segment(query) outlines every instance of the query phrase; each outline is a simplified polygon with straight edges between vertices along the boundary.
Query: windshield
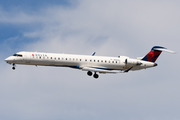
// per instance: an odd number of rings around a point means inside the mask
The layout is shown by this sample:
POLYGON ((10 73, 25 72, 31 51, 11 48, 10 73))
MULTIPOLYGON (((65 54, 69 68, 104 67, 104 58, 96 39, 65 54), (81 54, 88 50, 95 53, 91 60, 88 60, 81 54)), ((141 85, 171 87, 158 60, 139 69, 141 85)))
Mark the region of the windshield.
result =
POLYGON ((15 54, 13 56, 23 57, 22 56, 21 54, 15 54))

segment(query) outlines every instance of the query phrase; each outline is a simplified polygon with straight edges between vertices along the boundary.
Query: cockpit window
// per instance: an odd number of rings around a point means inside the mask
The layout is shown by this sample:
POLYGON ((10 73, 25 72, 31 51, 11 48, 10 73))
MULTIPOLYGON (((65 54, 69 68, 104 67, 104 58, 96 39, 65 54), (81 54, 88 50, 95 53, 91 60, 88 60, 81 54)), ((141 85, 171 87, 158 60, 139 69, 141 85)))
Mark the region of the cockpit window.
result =
POLYGON ((24 57, 20 54, 14 54, 13 56, 24 57))

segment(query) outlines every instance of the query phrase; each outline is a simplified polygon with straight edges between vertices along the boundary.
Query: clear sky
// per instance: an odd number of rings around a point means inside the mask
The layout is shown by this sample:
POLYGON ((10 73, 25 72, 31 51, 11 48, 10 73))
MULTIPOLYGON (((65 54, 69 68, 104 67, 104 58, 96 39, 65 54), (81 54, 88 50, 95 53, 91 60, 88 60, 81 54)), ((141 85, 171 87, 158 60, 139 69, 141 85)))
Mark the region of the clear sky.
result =
POLYGON ((179 62, 180 58, 179 54, 180 34, 179 35, 180 27, 180 2, 176 0, 169 0, 149 1, 139 0, 135 1, 131 0, 53 0, 30 0, 14 0, 0 0, 0 64, 1 67, 0 72, 0 120, 7 120, 73 120, 107 120, 111 119, 116 120, 180 120, 180 110, 179 98, 180 85, 179 62), (32 51, 79 54, 91 55, 95 51, 98 56, 114 56, 125 55, 133 58, 145 56, 154 45, 158 45, 166 47, 177 52, 177 54, 162 53, 157 61, 158 67, 145 70, 130 72, 126 74, 100 74, 100 78, 96 80, 92 77, 87 76, 85 72, 68 68, 24 66, 18 64, 15 72, 11 68, 12 66, 5 63, 3 59, 19 51, 32 51))

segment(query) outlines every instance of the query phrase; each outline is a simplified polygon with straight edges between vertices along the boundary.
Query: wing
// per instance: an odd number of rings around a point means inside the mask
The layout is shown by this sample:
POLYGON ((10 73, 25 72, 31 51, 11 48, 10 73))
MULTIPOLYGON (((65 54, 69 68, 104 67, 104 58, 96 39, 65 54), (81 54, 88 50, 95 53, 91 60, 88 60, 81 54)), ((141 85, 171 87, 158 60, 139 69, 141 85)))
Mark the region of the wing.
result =
POLYGON ((90 71, 102 73, 120 73, 121 71, 110 69, 106 68, 94 67, 83 67, 82 70, 85 71, 90 71))

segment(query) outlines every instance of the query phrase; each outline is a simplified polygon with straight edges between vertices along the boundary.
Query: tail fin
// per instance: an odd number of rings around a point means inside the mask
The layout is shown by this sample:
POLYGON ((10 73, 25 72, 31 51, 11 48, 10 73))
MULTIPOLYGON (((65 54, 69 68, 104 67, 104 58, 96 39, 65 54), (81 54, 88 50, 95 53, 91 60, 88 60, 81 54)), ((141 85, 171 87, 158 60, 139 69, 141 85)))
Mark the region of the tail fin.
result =
POLYGON ((151 62, 155 62, 161 53, 163 51, 172 53, 176 53, 175 52, 167 49, 167 48, 159 46, 154 46, 148 54, 143 58, 142 59, 142 60, 151 62))

